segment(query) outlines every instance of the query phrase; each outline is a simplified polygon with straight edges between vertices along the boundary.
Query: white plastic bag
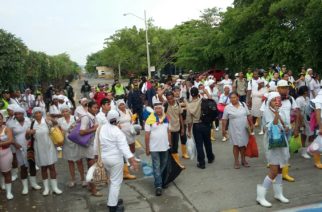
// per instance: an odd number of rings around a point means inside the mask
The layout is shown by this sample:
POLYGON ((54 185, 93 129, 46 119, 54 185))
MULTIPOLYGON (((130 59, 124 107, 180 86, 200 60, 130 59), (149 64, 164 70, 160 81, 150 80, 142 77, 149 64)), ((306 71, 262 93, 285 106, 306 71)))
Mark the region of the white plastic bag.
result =
POLYGON ((187 137, 186 148, 187 146, 188 153, 190 157, 191 160, 195 160, 193 159, 195 158, 197 153, 196 152, 196 146, 193 138, 192 137, 190 138, 187 137))
POLYGON ((308 146, 307 151, 311 153, 322 152, 322 136, 318 135, 320 136, 317 136, 313 142, 308 146))

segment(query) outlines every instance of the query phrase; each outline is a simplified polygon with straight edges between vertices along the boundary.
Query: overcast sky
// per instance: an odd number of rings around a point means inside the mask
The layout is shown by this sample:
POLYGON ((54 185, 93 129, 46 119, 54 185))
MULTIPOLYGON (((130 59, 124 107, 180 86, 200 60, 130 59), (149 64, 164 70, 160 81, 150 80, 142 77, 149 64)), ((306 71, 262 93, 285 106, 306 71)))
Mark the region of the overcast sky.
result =
POLYGON ((124 13, 130 12, 142 17, 144 16, 144 10, 147 10, 147 16, 153 18, 155 26, 160 26, 164 28, 171 28, 175 25, 187 20, 199 17, 201 11, 207 8, 218 7, 224 9, 232 4, 233 0, 0 0, 0 27, 14 34, 22 39, 29 49, 46 52, 51 55, 66 52, 70 55, 72 59, 81 65, 85 65, 86 61, 86 56, 103 48, 104 39, 115 33, 115 31, 124 27, 130 27, 134 25, 140 28, 144 28, 144 22, 132 16, 123 16, 124 13))

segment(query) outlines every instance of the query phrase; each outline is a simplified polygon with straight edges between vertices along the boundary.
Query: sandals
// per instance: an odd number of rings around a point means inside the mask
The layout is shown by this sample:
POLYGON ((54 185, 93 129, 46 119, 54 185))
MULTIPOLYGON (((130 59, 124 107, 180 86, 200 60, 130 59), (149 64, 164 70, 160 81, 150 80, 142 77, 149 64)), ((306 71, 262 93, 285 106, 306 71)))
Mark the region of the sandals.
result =
POLYGON ((95 197, 102 197, 103 195, 103 194, 97 191, 96 193, 92 193, 91 195, 95 197))
POLYGON ((236 169, 240 169, 240 164, 238 163, 239 164, 235 164, 234 167, 236 169))
POLYGON ((242 166, 243 166, 247 168, 249 168, 251 166, 247 163, 249 162, 244 161, 246 162, 242 162, 242 166))

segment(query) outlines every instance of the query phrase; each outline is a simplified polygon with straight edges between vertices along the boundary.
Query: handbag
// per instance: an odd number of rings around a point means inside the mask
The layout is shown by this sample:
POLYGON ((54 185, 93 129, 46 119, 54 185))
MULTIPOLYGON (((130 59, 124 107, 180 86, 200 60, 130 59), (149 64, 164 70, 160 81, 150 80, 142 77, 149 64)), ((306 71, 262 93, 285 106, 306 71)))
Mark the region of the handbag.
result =
POLYGON ((62 132, 59 128, 60 127, 57 126, 49 128, 49 133, 50 137, 54 144, 54 145, 59 147, 63 146, 64 142, 64 136, 62 132))
POLYGON ((100 140, 99 137, 101 128, 100 126, 96 134, 96 139, 98 151, 98 158, 95 164, 91 167, 92 169, 92 177, 90 181, 95 184, 98 185, 104 185, 108 184, 109 178, 106 170, 102 161, 101 152, 100 140))
POLYGON ((291 153, 295 153, 302 147, 301 136, 300 134, 299 136, 295 138, 294 136, 291 137, 289 143, 290 154, 291 153))
MULTIPOLYGON (((94 135, 94 133, 92 133, 84 135, 80 135, 81 121, 78 121, 73 129, 72 128, 68 136, 68 139, 73 142, 84 147, 88 147, 89 146, 94 135)), ((84 117, 83 115, 81 118, 84 117)))
POLYGON ((249 141, 246 148, 245 154, 247 157, 254 158, 254 157, 258 158, 259 155, 258 148, 256 141, 256 137, 254 135, 250 135, 249 137, 249 141))
POLYGON ((271 124, 270 128, 268 134, 269 132, 269 144, 268 149, 280 148, 287 147, 287 143, 285 133, 281 126, 279 125, 277 125, 271 124))
POLYGON ((217 104, 217 108, 219 112, 223 113, 227 102, 229 97, 227 97, 224 103, 219 103, 217 104))

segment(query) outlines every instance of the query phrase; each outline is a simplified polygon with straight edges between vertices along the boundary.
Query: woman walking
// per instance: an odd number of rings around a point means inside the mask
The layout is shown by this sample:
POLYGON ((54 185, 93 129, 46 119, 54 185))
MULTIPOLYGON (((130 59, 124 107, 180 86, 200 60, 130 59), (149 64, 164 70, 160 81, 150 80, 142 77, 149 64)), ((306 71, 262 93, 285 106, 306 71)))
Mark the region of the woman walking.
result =
POLYGON ((261 185, 257 185, 257 196, 256 201, 264 207, 270 207, 273 205, 267 201, 265 197, 268 190, 273 183, 274 194, 274 198, 284 203, 289 203, 289 200, 285 198, 283 194, 282 181, 282 168, 288 165, 288 161, 290 157, 289 151, 288 142, 285 135, 285 127, 281 117, 280 118, 281 97, 278 92, 271 92, 268 96, 268 98, 265 104, 264 113, 265 126, 264 145, 266 151, 266 155, 269 166, 269 172, 261 185), (281 144, 277 145, 276 143, 281 144))
POLYGON ((245 103, 239 101, 238 93, 234 92, 230 94, 230 104, 226 106, 224 112, 222 120, 222 132, 225 137, 226 132, 225 130, 228 119, 229 121, 229 125, 228 130, 230 141, 233 145, 233 153, 235 161, 234 168, 236 169, 240 169, 239 154, 240 152, 241 158, 241 164, 245 167, 249 167, 249 165, 245 158, 245 153, 249 138, 249 133, 247 127, 248 125, 252 131, 253 125, 250 113, 245 103))
POLYGON ((4 117, 2 113, 0 113, 0 171, 5 182, 6 198, 9 200, 13 199, 13 196, 11 192, 12 183, 11 176, 12 161, 13 159, 12 153, 10 147, 13 141, 13 138, 11 130, 5 126, 4 121, 4 117))
MULTIPOLYGON (((261 123, 260 118, 261 120, 262 115, 262 111, 260 111, 260 108, 262 104, 264 95, 268 92, 267 88, 264 85, 264 80, 260 79, 257 80, 258 85, 258 89, 256 90, 255 88, 252 92, 252 103, 251 114, 253 117, 253 123, 261 123)), ((264 134, 262 126, 261 125, 261 130, 259 133, 259 135, 263 135, 264 134)))
POLYGON ((57 121, 60 128, 64 133, 65 141, 64 140, 63 151, 63 158, 68 161, 69 170, 71 178, 71 180, 68 185, 70 186, 68 187, 74 187, 76 179, 75 178, 75 164, 76 162, 82 184, 82 186, 86 186, 87 185, 85 181, 84 174, 84 169, 82 159, 82 153, 84 152, 84 148, 81 146, 69 140, 68 137, 70 130, 75 126, 76 122, 76 121, 75 117, 71 115, 71 111, 69 106, 65 105, 60 108, 63 117, 58 119, 57 121))
POLYGON ((49 189, 48 170, 50 175, 50 182, 53 193, 60 194, 63 192, 59 189, 58 189, 56 176, 57 176, 55 165, 57 161, 57 154, 56 149, 49 135, 49 130, 50 126, 56 122, 52 118, 48 117, 44 117, 42 108, 36 106, 33 110, 34 121, 33 128, 27 131, 27 135, 34 137, 34 141, 35 159, 37 165, 41 167, 41 173, 44 187, 43 196, 49 195, 49 189))

